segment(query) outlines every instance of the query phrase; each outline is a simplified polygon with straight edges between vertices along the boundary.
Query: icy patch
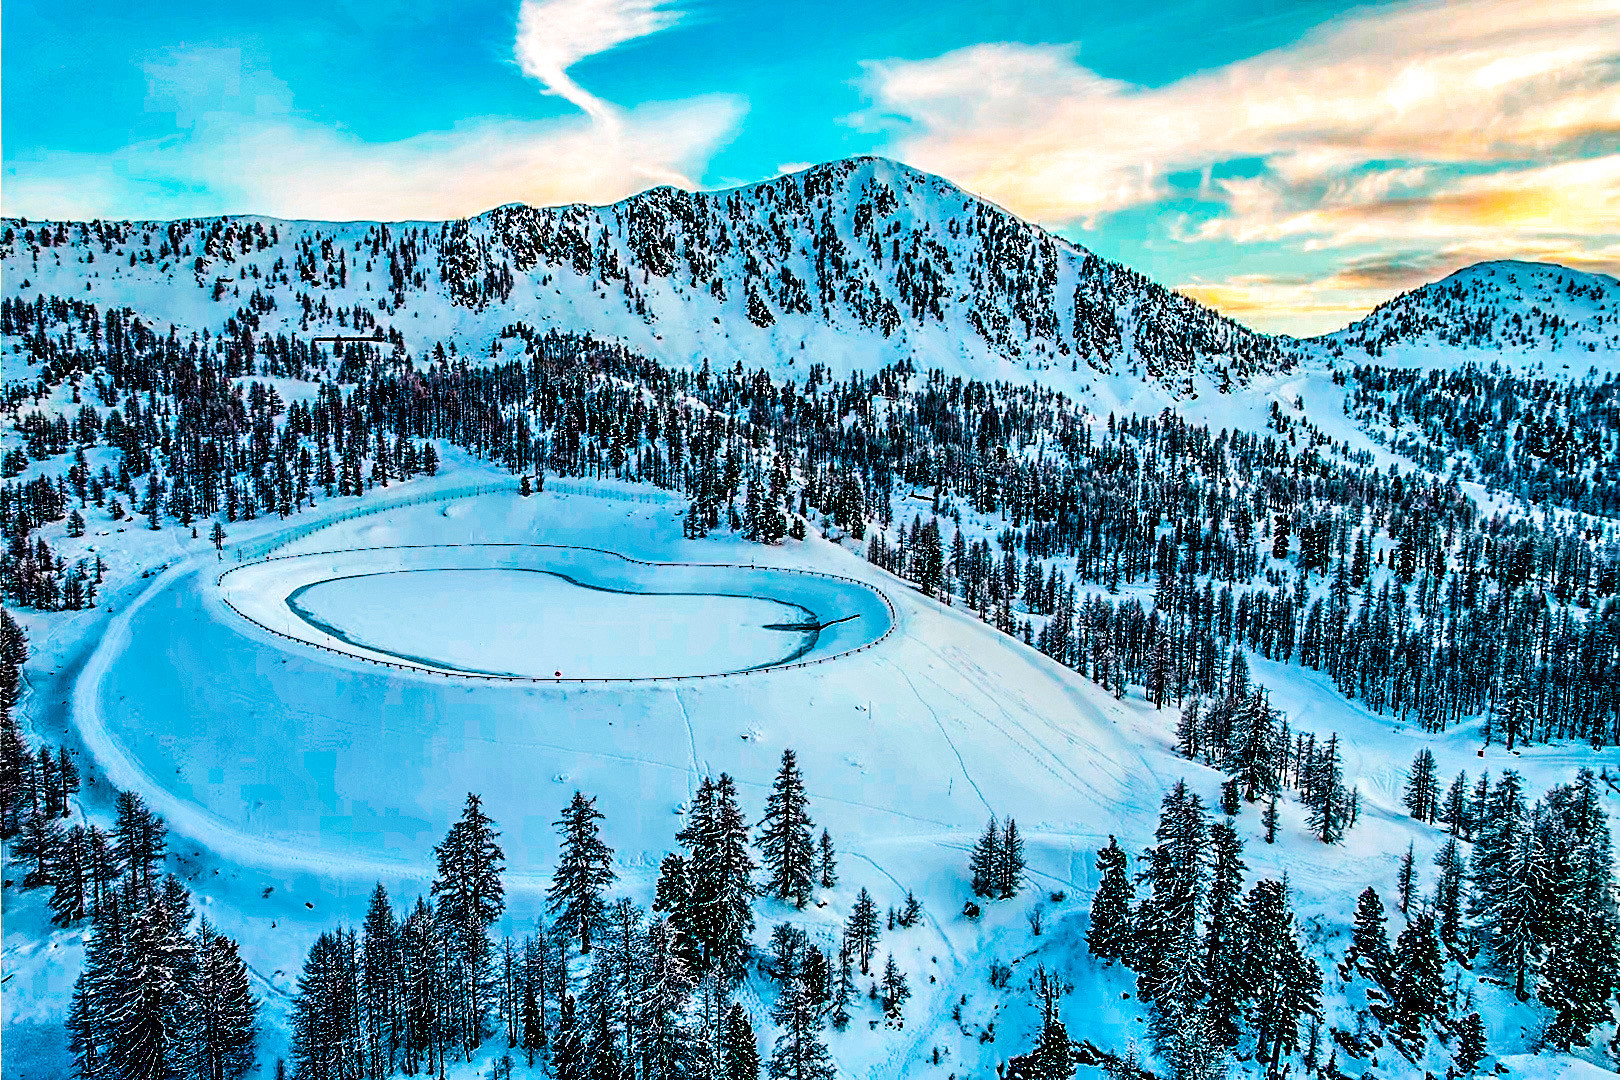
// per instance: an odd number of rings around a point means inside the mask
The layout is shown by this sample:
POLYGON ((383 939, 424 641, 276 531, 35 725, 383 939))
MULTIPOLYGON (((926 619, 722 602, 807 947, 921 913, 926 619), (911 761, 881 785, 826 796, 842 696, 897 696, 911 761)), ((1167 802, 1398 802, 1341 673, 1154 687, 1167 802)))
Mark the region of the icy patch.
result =
POLYGON ((609 680, 687 678, 735 674, 840 655, 880 639, 891 625, 886 601, 867 585, 827 575, 745 566, 649 563, 594 549, 540 545, 447 545, 354 550, 278 558, 234 568, 220 575, 221 595, 231 609, 262 629, 331 651, 429 673, 525 680, 609 680))

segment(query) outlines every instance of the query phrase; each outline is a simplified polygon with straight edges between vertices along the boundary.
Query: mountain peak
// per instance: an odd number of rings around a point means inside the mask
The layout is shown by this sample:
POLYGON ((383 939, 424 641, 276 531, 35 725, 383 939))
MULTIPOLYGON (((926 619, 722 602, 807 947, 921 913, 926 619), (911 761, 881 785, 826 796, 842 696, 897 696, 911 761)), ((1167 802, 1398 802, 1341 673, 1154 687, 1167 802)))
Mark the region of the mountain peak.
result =
POLYGON ((1502 353, 1512 357, 1531 357, 1555 353, 1591 354, 1593 362, 1611 365, 1620 349, 1620 283, 1608 275, 1588 273, 1553 263, 1495 259, 1466 266, 1440 280, 1400 294, 1341 331, 1315 340, 1352 359, 1357 352, 1398 361, 1432 361, 1437 350, 1502 353))
POLYGON ((355 328, 397 335, 412 353, 444 343, 487 355, 515 323, 612 337, 667 363, 766 366, 799 375, 816 363, 840 373, 902 362, 986 381, 1044 379, 1076 393, 1111 377, 1153 385, 1173 398, 1229 386, 1291 362, 1285 346, 927 173, 885 158, 860 155, 741 187, 704 193, 659 186, 607 206, 502 206, 476 217, 436 223, 326 223, 227 218, 171 223, 102 223, 24 230, 2 249, 8 282, 30 282, 23 294, 67 295, 121 305, 138 294, 143 309, 185 331, 330 334, 355 328))

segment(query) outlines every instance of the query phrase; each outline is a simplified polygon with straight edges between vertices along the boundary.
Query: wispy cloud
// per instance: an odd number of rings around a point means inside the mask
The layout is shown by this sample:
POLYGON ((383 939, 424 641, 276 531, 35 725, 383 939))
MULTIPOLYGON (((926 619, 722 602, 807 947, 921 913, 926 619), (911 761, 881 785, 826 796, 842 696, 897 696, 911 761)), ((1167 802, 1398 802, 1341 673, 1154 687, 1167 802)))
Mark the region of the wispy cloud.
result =
POLYGON ((615 124, 618 110, 578 85, 567 71, 584 58, 610 51, 618 46, 663 31, 681 19, 681 13, 667 0, 525 0, 520 7, 515 48, 516 61, 525 74, 542 82, 550 92, 561 96, 604 125, 615 124))
POLYGON ((1091 225, 1110 212, 1193 193, 1174 175, 1204 173, 1195 197, 1210 210, 1177 234, 1186 240, 1278 241, 1323 247, 1418 239, 1445 246, 1508 236, 1523 248, 1583 250, 1582 241, 1620 233, 1620 47, 1620 0, 1466 0, 1379 7, 1334 20, 1293 45, 1153 88, 1107 79, 1082 65, 1077 46, 984 43, 927 60, 869 62, 863 80, 873 105, 859 122, 888 133, 897 154, 1047 223, 1091 225))
POLYGON ((521 71, 581 110, 575 115, 543 120, 477 118, 444 130, 378 143, 300 116, 285 85, 228 47, 173 50, 146 63, 148 111, 175 115, 175 133, 102 154, 62 154, 5 162, 4 212, 35 217, 104 217, 113 206, 124 216, 166 217, 238 212, 334 219, 431 219, 472 214, 512 200, 540 204, 614 201, 656 183, 692 183, 715 153, 736 134, 747 103, 734 95, 714 95, 622 108, 584 90, 567 72, 580 61, 674 25, 681 14, 662 0, 526 0, 519 12, 513 55, 521 71))

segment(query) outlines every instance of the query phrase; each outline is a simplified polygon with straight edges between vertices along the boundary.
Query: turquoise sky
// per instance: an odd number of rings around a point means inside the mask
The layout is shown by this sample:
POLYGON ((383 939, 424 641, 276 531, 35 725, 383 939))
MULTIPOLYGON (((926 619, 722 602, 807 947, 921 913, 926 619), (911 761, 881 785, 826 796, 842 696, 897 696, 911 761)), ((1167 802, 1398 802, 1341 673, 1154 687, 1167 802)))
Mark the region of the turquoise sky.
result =
POLYGON ((4 212, 31 217, 170 217, 236 212, 339 218, 435 218, 475 213, 501 202, 610 201, 661 181, 713 188, 767 178, 786 168, 856 153, 882 153, 932 171, 1260 326, 1307 331, 1340 325, 1378 300, 1481 258, 1536 257, 1612 274, 1620 259, 1620 5, 1577 1, 1344 4, 1192 0, 1160 4, 760 3, 585 0, 391 4, 293 0, 272 5, 12 1, 3 7, 4 212))

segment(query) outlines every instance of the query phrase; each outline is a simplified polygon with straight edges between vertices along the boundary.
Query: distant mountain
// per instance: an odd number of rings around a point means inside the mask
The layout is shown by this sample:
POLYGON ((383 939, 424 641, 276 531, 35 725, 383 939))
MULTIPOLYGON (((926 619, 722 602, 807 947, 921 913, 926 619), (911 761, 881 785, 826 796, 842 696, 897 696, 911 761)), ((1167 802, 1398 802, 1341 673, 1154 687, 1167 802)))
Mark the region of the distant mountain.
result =
POLYGON ((363 333, 397 338, 415 353, 455 342, 464 353, 493 350, 501 329, 517 322, 613 337, 669 363, 762 366, 801 374, 818 361, 839 372, 905 360, 969 377, 1026 380, 1046 376, 1066 387, 1108 376, 1147 381, 1172 397, 1235 384, 1291 364, 1292 341, 1267 337, 932 176, 881 158, 842 160, 725 192, 696 193, 661 187, 608 206, 502 207, 474 218, 440 223, 328 223, 230 217, 163 223, 6 223, 2 254, 8 296, 61 295, 134 309, 147 319, 191 330, 253 335, 363 333))
POLYGON ((1445 352, 1476 361, 1480 352, 1496 352, 1510 358, 1557 354, 1560 361, 1574 363, 1591 353, 1594 363, 1620 354, 1620 281, 1606 275, 1585 273, 1553 264, 1513 261, 1475 263, 1439 281, 1397 296, 1343 330, 1311 341, 1353 361, 1371 357, 1389 361, 1439 361, 1445 352))

